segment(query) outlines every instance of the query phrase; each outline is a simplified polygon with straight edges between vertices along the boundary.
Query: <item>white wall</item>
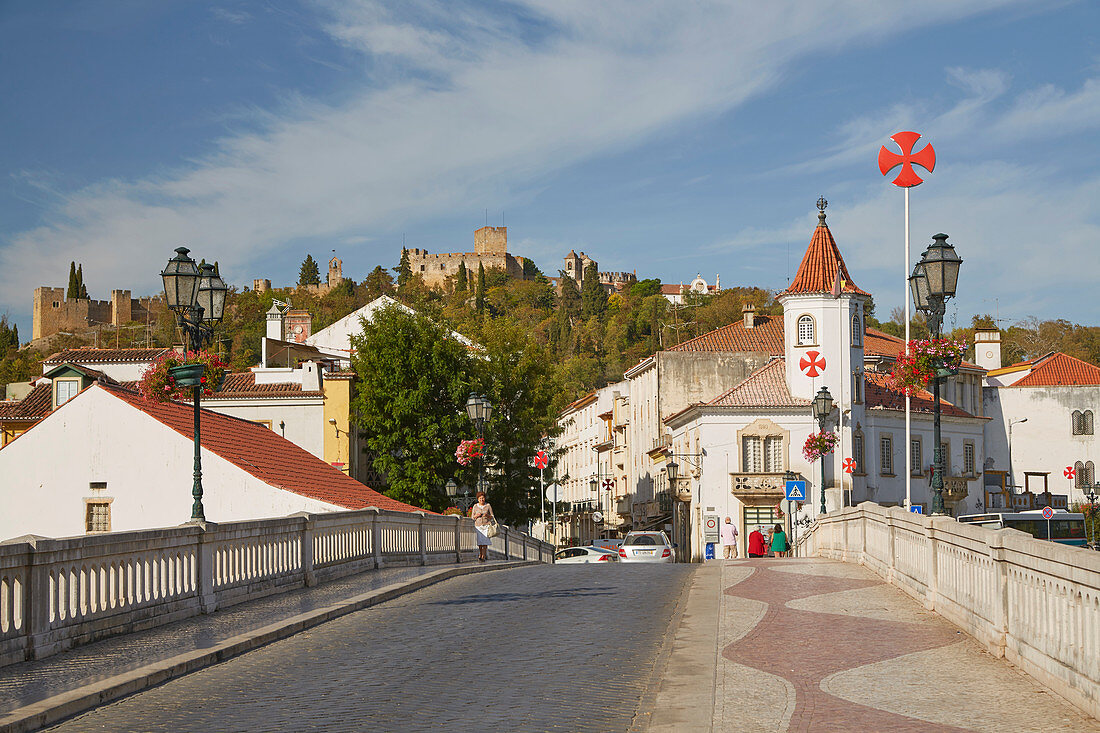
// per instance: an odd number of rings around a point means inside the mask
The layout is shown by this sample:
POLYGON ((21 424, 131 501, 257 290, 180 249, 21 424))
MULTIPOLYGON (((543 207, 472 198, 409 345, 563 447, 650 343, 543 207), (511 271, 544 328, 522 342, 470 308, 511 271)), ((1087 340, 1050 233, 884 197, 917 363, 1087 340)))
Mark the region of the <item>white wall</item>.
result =
MULTIPOLYGON (((97 495, 111 499, 112 531, 174 526, 190 520, 192 505, 193 442, 96 385, 86 390, 0 451, 0 476, 6 477, 0 488, 0 498, 6 511, 0 513, 0 539, 32 534, 56 537, 85 534, 85 498, 97 495), (106 482, 107 490, 91 492, 89 482, 106 482)), ((341 508, 270 486, 203 448, 202 455, 205 517, 214 522, 282 516, 300 511, 323 512, 341 508)))
POLYGON ((298 399, 236 400, 207 399, 201 403, 203 407, 219 413, 253 421, 270 421, 273 432, 296 444, 319 458, 324 460, 324 429, 326 425, 323 413, 323 398, 296 398, 298 399), (281 431, 279 425, 282 421, 286 427, 281 431))
POLYGON ((1071 502, 1083 500, 1083 492, 1074 489, 1073 482, 1063 476, 1064 469, 1078 462, 1093 461, 1100 475, 1100 438, 1095 434, 1076 436, 1072 434, 1071 414, 1075 410, 1091 409, 1094 414, 1094 426, 1100 416, 1100 386, 1057 386, 1053 387, 1021 387, 987 388, 985 392, 986 413, 991 419, 985 429, 988 451, 993 460, 993 469, 1009 470, 1009 421, 1013 422, 1011 447, 1012 459, 1011 470, 1014 483, 1023 488, 1025 471, 1049 471, 1048 485, 1051 493, 1069 495, 1071 502), (1028 422, 1015 422, 1026 417, 1028 422))

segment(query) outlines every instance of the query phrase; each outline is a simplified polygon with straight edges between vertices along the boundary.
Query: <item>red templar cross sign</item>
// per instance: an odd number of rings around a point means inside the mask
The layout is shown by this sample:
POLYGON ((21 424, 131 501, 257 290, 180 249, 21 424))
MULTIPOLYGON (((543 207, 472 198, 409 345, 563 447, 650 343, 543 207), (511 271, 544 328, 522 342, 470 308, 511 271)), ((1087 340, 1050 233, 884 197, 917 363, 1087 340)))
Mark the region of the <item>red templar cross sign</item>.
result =
POLYGON ((808 351, 804 357, 800 360, 800 368, 808 377, 816 377, 825 370, 826 364, 825 358, 816 351, 808 351))
POLYGON ((893 169, 901 164, 902 168, 892 183, 897 186, 906 188, 916 186, 923 182, 913 168, 913 164, 919 165, 931 173, 935 169, 936 157, 933 147, 929 144, 914 154, 913 148, 921 134, 910 131, 904 131, 895 134, 890 138, 899 145, 901 155, 893 152, 882 146, 879 153, 878 161, 881 173, 885 176, 893 169))

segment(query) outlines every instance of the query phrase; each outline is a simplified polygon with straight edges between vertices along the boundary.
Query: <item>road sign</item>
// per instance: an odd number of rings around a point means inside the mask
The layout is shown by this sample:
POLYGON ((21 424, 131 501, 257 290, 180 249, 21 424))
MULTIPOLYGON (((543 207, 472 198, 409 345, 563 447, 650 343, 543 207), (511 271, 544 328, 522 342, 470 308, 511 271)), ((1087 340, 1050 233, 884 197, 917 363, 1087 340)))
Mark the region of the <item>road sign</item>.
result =
POLYGON ((540 470, 545 469, 548 464, 548 458, 546 452, 542 450, 539 450, 536 455, 535 460, 535 467, 540 470))
POLYGON ((1054 516, 1054 512, 1052 508, 1048 506, 1042 510, 1042 515, 1046 520, 1050 520, 1054 516))
POLYGON ((850 474, 853 473, 856 467, 856 462, 851 458, 846 458, 843 462, 843 468, 845 472, 850 474))
POLYGON ((547 485, 545 492, 546 500, 553 503, 561 500, 560 489, 559 485, 555 483, 547 485))
POLYGON ((909 509, 910 513, 923 514, 923 507, 919 505, 911 505, 909 509))
POLYGON ((1075 477, 1075 467, 1067 466, 1064 470, 1064 477, 1072 481, 1075 477))
POLYGON ((719 541, 719 515, 708 514, 703 517, 704 543, 719 541))
POLYGON ((806 481, 802 480, 787 480, 785 486, 785 498, 789 501, 806 501, 807 489, 806 481))

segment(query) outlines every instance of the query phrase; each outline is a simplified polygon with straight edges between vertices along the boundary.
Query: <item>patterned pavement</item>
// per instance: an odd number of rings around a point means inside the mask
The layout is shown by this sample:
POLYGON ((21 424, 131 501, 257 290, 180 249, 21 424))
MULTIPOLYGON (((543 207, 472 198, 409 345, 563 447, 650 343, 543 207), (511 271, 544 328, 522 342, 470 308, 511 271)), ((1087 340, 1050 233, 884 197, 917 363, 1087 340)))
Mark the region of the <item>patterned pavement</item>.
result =
POLYGON ((723 562, 718 640, 720 659, 715 685, 714 730, 793 731, 1097 731, 1100 725, 1006 662, 992 657, 967 635, 860 566, 822 560, 767 559, 723 562))

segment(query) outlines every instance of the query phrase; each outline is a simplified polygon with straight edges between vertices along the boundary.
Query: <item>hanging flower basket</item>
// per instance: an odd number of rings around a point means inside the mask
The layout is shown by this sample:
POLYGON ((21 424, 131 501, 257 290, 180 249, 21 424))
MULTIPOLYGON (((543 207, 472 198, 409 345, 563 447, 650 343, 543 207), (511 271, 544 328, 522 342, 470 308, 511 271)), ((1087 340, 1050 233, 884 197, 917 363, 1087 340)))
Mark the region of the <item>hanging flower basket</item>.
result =
POLYGON ((467 466, 476 458, 483 456, 484 446, 484 440, 480 439, 465 440, 461 441, 455 453, 458 463, 463 466, 467 466))
POLYGON ((453 515, 461 517, 463 514, 462 510, 456 507, 449 507, 444 509, 442 513, 445 516, 453 515))
POLYGON ((806 459, 811 462, 816 461, 829 454, 832 453, 839 441, 839 437, 837 433, 823 431, 818 433, 811 433, 808 437, 803 448, 803 454, 806 459))
POLYGON ((908 353, 899 353, 891 375, 891 383, 906 394, 911 396, 923 390, 931 379, 948 377, 957 374, 966 350, 964 343, 947 339, 930 339, 909 341, 908 353))
POLYGON ((204 351, 190 351, 186 352, 170 351, 158 358, 144 372, 138 385, 139 392, 146 400, 154 402, 164 402, 190 399, 193 386, 201 386, 203 396, 209 396, 223 384, 225 371, 228 366, 217 355, 204 351))

